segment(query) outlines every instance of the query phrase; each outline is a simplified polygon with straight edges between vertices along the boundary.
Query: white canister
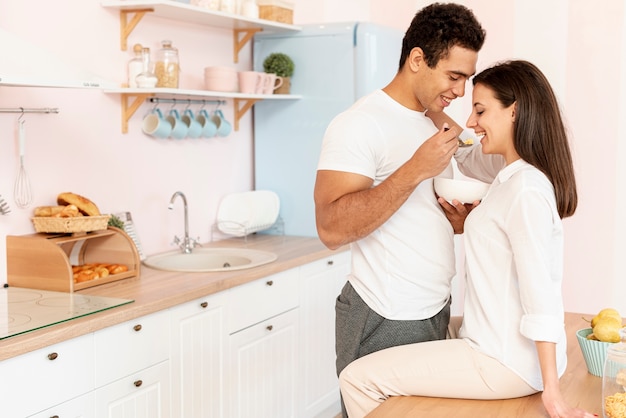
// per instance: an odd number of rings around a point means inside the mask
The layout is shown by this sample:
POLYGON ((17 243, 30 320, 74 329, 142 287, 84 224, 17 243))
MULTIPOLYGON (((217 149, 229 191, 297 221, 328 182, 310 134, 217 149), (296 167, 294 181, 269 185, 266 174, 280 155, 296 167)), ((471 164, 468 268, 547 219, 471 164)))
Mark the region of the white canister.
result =
POLYGON ((259 8, 256 2, 256 0, 244 0, 241 7, 241 15, 247 18, 257 19, 259 16, 259 8))
POLYGON ((235 13, 235 11, 236 5, 235 0, 220 0, 220 11, 228 13, 235 13))

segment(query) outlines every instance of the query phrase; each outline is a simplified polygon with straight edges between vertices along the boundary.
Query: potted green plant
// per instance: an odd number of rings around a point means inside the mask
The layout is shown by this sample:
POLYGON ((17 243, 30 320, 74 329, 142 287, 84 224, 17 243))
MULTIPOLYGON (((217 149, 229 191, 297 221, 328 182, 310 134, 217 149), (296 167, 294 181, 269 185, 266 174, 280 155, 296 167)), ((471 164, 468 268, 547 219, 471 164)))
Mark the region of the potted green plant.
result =
POLYGON ((290 94, 290 80, 293 75, 295 67, 293 60, 286 54, 278 52, 272 53, 266 57, 263 63, 264 72, 275 74, 282 79, 282 83, 273 92, 277 94, 290 94))

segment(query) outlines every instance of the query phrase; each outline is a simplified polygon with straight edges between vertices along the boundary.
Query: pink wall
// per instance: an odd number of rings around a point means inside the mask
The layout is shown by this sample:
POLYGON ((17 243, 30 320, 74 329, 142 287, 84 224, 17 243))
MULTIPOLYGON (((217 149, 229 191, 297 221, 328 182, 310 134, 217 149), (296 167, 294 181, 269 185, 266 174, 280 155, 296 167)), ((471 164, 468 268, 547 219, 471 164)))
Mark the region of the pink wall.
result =
MULTIPOLYGON (((461 2, 473 9, 489 33, 478 64, 479 70, 499 59, 524 58, 537 63, 546 72, 559 96, 570 128, 581 200, 577 215, 566 220, 565 301, 568 311, 593 312, 610 305, 626 313, 626 284, 622 275, 623 237, 626 221, 621 220, 626 201, 619 193, 626 184, 626 167, 617 163, 626 142, 624 127, 626 91, 621 78, 626 66, 626 16, 623 0, 605 0, 600 7, 584 0, 502 0, 467 0, 461 2)), ((34 205, 52 204, 57 193, 70 190, 89 196, 106 212, 131 210, 147 254, 168 250, 171 237, 182 232, 182 209, 178 203, 174 211, 166 210, 171 193, 182 189, 190 201, 190 232, 207 242, 220 198, 228 193, 249 190, 253 187, 252 156, 253 135, 250 112, 243 118, 240 131, 225 139, 168 141, 156 141, 141 134, 140 117, 151 107, 145 103, 130 122, 129 134, 121 135, 119 97, 94 90, 77 90, 0 87, 0 107, 60 107, 59 115, 27 115, 27 170, 36 193, 34 205)), ((44 47, 64 59, 121 83, 129 53, 119 50, 119 15, 101 7, 98 0, 62 0, 51 2, 26 0, 0 3, 0 27, 44 47)), ((243 48, 239 64, 232 64, 232 32, 180 23, 147 16, 130 36, 129 43, 141 42, 156 50, 161 39, 170 38, 180 50, 183 74, 180 87, 200 88, 202 68, 209 65, 229 65, 246 70, 250 65, 250 45, 243 48)), ((389 0, 297 0, 295 19, 297 24, 353 20, 369 20, 406 29, 415 11, 430 1, 389 0)), ((32 233, 31 210, 18 210, 11 197, 17 164, 16 115, 0 114, 0 137, 4 138, 0 164, 0 193, 13 206, 11 216, 0 217, 2 235, 32 233)), ((466 122, 470 92, 450 109, 456 120, 466 122)), ((231 101, 225 108, 227 118, 233 118, 231 101)), ((32 65, 47 67, 32 56, 32 65)), ((5 258, 0 256, 0 271, 4 270, 5 258)), ((0 242, 0 255, 5 251, 3 238, 0 242)))

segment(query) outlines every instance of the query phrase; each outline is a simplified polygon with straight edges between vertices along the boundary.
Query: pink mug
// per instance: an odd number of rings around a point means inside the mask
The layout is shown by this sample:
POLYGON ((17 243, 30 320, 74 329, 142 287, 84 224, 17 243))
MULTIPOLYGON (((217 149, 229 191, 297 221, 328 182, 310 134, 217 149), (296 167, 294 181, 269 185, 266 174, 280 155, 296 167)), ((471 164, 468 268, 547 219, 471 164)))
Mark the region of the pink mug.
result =
POLYGON ((273 94, 275 90, 282 86, 283 82, 283 78, 276 75, 272 73, 265 73, 265 81, 263 90, 263 94, 269 94, 267 95, 273 94))
POLYGON ((250 94, 256 94, 259 90, 265 83, 265 78, 263 73, 252 71, 242 71, 238 73, 239 89, 241 93, 250 94))

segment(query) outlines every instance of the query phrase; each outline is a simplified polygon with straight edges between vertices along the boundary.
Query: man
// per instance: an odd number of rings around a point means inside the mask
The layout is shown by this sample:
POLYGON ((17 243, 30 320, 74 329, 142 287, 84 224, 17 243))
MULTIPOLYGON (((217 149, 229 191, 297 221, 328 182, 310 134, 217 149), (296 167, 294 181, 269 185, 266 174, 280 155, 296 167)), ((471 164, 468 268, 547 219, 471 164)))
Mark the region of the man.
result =
POLYGON ((451 226, 433 192, 432 178, 449 168, 450 159, 458 148, 457 136, 460 132, 458 126, 438 130, 425 111, 441 113, 454 99, 464 95, 466 82, 475 73, 478 52, 484 43, 485 32, 471 11, 460 5, 435 3, 418 11, 404 37, 398 73, 387 86, 364 97, 332 121, 324 137, 314 193, 318 235, 325 245, 332 249, 351 243, 353 262, 348 281, 336 303, 336 328, 337 374, 351 361, 370 353, 392 346, 445 338, 450 314, 450 284, 455 272, 454 233, 463 231, 458 224, 451 226))

